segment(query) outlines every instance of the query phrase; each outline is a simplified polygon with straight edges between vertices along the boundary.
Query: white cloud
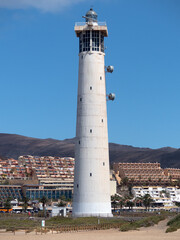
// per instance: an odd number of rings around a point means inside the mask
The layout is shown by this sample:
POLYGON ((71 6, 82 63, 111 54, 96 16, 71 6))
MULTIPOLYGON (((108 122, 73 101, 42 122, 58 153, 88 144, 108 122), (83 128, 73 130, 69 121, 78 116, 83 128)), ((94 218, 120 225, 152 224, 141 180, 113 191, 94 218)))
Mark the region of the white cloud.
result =
POLYGON ((67 6, 81 2, 86 1, 84 0, 0 0, 0 8, 19 9, 34 8, 39 9, 43 11, 50 12, 58 11, 62 9, 67 6))

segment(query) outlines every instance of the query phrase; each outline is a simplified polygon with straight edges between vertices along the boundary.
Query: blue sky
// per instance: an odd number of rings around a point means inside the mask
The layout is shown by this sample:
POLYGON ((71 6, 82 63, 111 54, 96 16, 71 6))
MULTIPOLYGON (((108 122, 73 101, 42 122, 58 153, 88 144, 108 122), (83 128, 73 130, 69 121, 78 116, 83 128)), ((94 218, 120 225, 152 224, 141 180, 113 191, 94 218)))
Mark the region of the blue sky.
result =
POLYGON ((76 106, 78 75, 78 40, 75 36, 74 29, 75 22, 85 21, 82 17, 92 5, 97 13, 99 21, 106 21, 110 36, 105 40, 106 50, 106 65, 114 65, 115 69, 113 74, 108 74, 106 79, 107 83, 107 92, 116 92, 116 98, 115 102, 108 102, 108 114, 109 142, 131 145, 139 147, 147 147, 156 148, 168 146, 180 148, 180 31, 180 0, 67 0, 0 0, 0 133, 11 133, 40 138, 49 138, 62 139, 74 137, 76 124, 76 106))

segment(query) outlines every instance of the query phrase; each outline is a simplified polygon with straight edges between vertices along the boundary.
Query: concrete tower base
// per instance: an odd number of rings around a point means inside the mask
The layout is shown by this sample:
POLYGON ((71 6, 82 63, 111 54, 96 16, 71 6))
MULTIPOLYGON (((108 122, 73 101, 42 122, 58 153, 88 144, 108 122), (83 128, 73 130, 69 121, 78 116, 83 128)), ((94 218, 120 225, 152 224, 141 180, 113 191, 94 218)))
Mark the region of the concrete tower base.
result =
POLYGON ((106 212, 107 209, 111 209, 109 205, 110 204, 104 203, 97 203, 93 202, 93 206, 92 203, 81 203, 83 202, 79 203, 81 204, 73 202, 73 208, 77 209, 76 210, 76 212, 73 212, 72 215, 74 217, 113 217, 113 215, 110 210, 110 212, 106 212))
POLYGON ((92 213, 86 214, 82 213, 76 214, 78 213, 74 214, 71 216, 75 218, 78 217, 97 217, 108 218, 112 218, 113 216, 113 214, 111 213, 108 214, 104 213, 96 213, 98 214, 92 213))

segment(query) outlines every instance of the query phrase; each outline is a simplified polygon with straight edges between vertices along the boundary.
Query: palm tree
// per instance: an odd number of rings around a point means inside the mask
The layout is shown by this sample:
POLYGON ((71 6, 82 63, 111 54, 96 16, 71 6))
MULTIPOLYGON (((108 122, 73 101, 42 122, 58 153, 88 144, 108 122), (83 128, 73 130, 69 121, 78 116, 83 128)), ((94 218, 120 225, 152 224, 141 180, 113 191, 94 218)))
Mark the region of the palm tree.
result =
POLYGON ((172 176, 170 174, 169 178, 170 182, 170 185, 172 185, 172 176))
POLYGON ((45 218, 46 216, 46 211, 44 210, 46 210, 45 207, 45 206, 48 201, 49 200, 45 197, 47 196, 43 196, 40 200, 41 204, 42 202, 43 207, 43 211, 45 218))
POLYGON ((24 196, 23 199, 22 197, 24 211, 26 212, 28 207, 28 203, 29 199, 28 198, 24 196))
POLYGON ((5 202, 4 204, 4 208, 9 209, 11 209, 12 205, 11 207, 11 198, 8 197, 5 202))
POLYGON ((68 200, 65 198, 67 197, 63 195, 59 198, 63 201, 64 201, 68 200))
POLYGON ((117 203, 116 194, 112 196, 111 197, 111 204, 114 209, 114 213, 115 211, 115 210, 117 203))
POLYGON ((120 206, 121 210, 122 208, 125 203, 123 198, 121 197, 118 202, 118 205, 120 206))
POLYGON ((132 189, 132 184, 130 183, 128 183, 128 188, 129 194, 132 198, 133 194, 132 189))
POLYGON ((122 185, 127 186, 129 182, 129 181, 128 177, 124 177, 122 180, 122 185))
POLYGON ((3 207, 4 203, 3 199, 0 199, 0 207, 3 207))
POLYGON ((177 186, 180 187, 180 179, 178 179, 176 183, 177 186))
POLYGON ((134 203, 132 203, 132 195, 126 195, 124 198, 124 205, 127 207, 129 207, 129 209, 133 207, 134 205, 134 203))
POLYGON ((143 197, 143 203, 146 209, 147 210, 150 206, 153 201, 153 200, 149 194, 145 194, 143 197))
POLYGON ((66 205, 67 204, 63 201, 61 199, 57 206, 60 207, 65 207, 66 205))
POLYGON ((115 209, 117 206, 120 200, 122 199, 119 195, 115 194, 116 195, 111 196, 111 202, 112 206, 114 209, 115 212, 115 209))
POLYGON ((128 207, 130 208, 128 209, 132 209, 134 205, 134 202, 133 202, 129 200, 127 200, 126 205, 128 207))
POLYGON ((60 202, 58 203, 58 207, 62 207, 66 206, 67 200, 69 200, 65 197, 67 196, 62 195, 60 198, 60 202))
POLYGON ((134 201, 135 205, 138 207, 142 206, 143 198, 141 197, 136 197, 134 201))

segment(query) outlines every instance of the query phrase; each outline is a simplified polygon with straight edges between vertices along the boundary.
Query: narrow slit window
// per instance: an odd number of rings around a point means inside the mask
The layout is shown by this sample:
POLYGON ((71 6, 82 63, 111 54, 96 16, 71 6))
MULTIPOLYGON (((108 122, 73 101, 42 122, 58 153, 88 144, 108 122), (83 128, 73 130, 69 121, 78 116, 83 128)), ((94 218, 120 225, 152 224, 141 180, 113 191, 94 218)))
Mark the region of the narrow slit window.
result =
POLYGON ((101 119, 102 124, 103 123, 103 119, 101 119))
POLYGON ((90 173, 90 178, 92 175, 92 173, 90 173))
POLYGON ((82 98, 80 98, 80 102, 82 102, 82 98))
POLYGON ((103 166, 105 166, 105 162, 103 162, 103 166))
POLYGON ((102 76, 100 76, 100 80, 102 80, 102 76))
POLYGON ((77 183, 77 188, 79 188, 79 185, 77 183))
POLYGON ((92 90, 92 86, 90 86, 90 90, 92 90))
POLYGON ((80 145, 80 141, 79 139, 79 143, 80 145))
POLYGON ((92 129, 90 129, 90 133, 92 133, 92 129))

